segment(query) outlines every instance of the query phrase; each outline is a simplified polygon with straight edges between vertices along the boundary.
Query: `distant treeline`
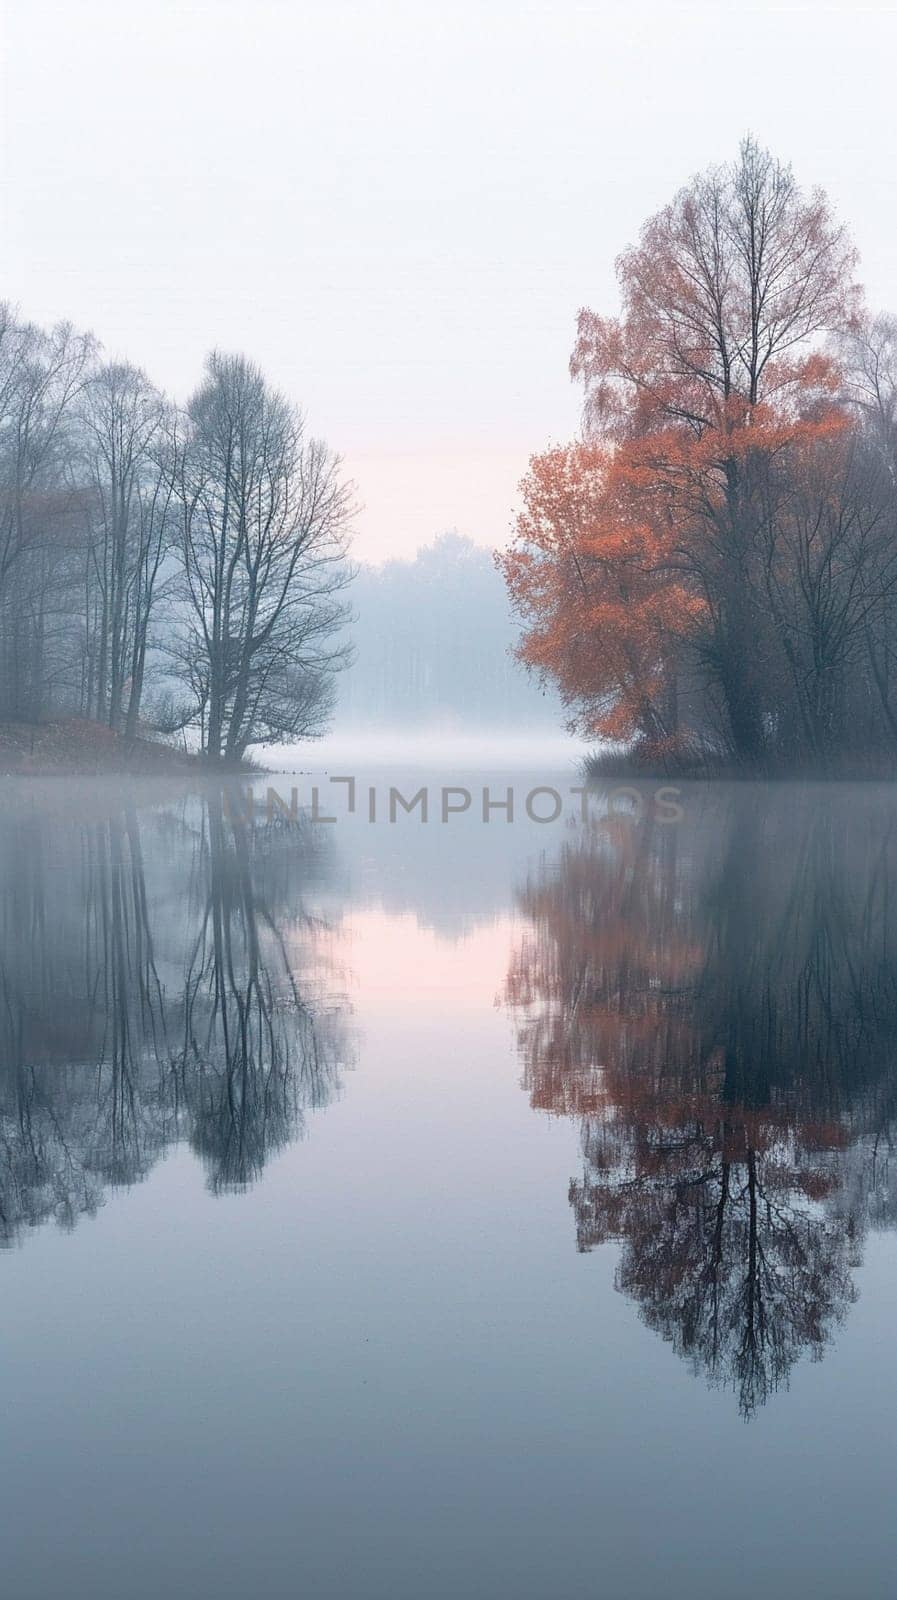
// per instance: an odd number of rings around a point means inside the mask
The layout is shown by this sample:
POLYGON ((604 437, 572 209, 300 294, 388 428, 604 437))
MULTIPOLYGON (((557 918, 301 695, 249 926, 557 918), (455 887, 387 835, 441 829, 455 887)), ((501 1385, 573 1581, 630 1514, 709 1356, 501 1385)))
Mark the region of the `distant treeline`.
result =
POLYGON ((391 561, 380 567, 361 566, 352 589, 354 661, 339 682, 339 716, 344 722, 418 725, 456 721, 484 727, 556 725, 563 715, 558 696, 541 689, 512 656, 517 634, 502 581, 489 552, 456 533, 445 533, 409 561, 391 561))

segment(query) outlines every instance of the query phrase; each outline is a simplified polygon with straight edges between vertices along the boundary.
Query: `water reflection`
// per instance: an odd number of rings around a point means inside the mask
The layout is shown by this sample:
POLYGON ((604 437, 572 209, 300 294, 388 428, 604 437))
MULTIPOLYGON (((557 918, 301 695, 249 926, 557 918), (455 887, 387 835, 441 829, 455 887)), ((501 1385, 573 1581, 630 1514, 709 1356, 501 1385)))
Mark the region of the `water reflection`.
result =
POLYGON ((6 810, 0 831, 0 1244, 15 1241, 24 1229, 52 1219, 66 1226, 95 1211, 108 1187, 137 1182, 174 1142, 190 1141, 215 1192, 242 1188, 256 1180, 273 1153, 301 1133, 306 1111, 323 1106, 336 1090, 344 1048, 339 1009, 328 1001, 321 970, 322 929, 306 908, 307 894, 321 872, 320 843, 294 827, 248 823, 217 794, 148 807, 75 792, 60 815, 34 796, 6 810))
POLYGON ((802 1353, 818 1359, 855 1296, 854 1276, 867 1230, 897 1222, 897 1166, 893 1151, 897 1114, 897 831, 891 798, 880 790, 761 790, 745 787, 720 794, 691 793, 683 824, 668 828, 646 819, 616 819, 566 844, 558 864, 531 877, 519 899, 531 926, 512 962, 507 992, 517 1017, 526 1084, 535 1108, 580 1119, 583 1169, 569 1186, 578 1246, 583 1252, 610 1240, 620 1247, 617 1288, 634 1299, 644 1319, 709 1381, 731 1386, 746 1417, 784 1382, 802 1353))

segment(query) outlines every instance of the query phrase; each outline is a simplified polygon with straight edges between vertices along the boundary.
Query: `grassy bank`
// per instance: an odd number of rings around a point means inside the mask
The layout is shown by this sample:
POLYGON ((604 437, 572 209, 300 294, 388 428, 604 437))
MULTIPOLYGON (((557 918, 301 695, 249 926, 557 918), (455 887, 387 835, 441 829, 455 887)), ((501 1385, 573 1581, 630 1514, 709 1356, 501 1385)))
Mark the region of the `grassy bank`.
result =
POLYGON ((66 718, 38 724, 19 722, 0 722, 0 774, 69 775, 119 774, 152 775, 183 774, 202 770, 198 756, 168 744, 142 737, 128 738, 96 722, 74 718, 66 718))
POLYGON ((785 753, 771 752, 760 762, 750 764, 736 761, 722 753, 681 747, 675 750, 663 749, 644 743, 627 750, 600 750, 586 757, 584 765, 588 781, 597 784, 615 781, 638 780, 783 780, 792 779, 850 781, 879 781, 897 778, 897 754, 880 751, 868 753, 840 753, 827 759, 793 761, 785 753))

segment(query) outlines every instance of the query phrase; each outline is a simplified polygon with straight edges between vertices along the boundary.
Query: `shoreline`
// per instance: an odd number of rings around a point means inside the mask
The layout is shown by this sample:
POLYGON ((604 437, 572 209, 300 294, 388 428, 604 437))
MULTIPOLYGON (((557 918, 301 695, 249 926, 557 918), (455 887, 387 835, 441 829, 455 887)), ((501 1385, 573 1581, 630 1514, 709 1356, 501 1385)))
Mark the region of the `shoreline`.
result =
POLYGON ((212 767, 200 755, 157 740, 139 736, 132 738, 87 719, 62 718, 43 723, 0 722, 0 776, 5 777, 206 777, 213 773, 224 775, 253 775, 258 769, 251 761, 233 766, 222 764, 212 767))

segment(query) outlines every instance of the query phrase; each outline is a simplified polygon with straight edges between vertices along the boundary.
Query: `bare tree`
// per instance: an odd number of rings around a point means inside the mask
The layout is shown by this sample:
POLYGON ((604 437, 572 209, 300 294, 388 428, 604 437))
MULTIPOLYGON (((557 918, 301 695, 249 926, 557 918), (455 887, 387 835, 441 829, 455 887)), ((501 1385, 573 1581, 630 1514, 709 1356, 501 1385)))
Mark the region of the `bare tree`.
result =
POLYGON ((795 726, 787 730, 792 745, 803 746, 813 761, 825 765, 836 748, 853 744, 858 731, 869 743, 874 735, 850 701, 870 637, 889 616, 897 589, 897 549, 893 537, 893 498, 889 479, 878 456, 859 435, 848 433, 828 444, 775 460, 768 471, 762 521, 766 544, 765 587, 773 631, 784 658, 788 687, 775 698, 782 709, 793 708, 795 726))
POLYGON ((86 476, 91 489, 92 516, 87 551, 88 610, 86 620, 90 704, 97 718, 119 730, 127 714, 127 732, 135 734, 145 671, 149 625, 164 551, 171 533, 172 461, 166 430, 166 406, 143 372, 125 362, 102 365, 87 384, 82 411, 86 458, 86 476))
POLYGON ((265 382, 260 370, 242 357, 213 354, 208 360, 205 379, 188 405, 185 436, 177 459, 186 622, 177 647, 194 685, 205 750, 211 760, 238 761, 250 742, 311 736, 320 730, 330 704, 333 675, 345 661, 345 648, 333 640, 347 613, 340 596, 348 576, 345 558, 349 500, 338 460, 322 442, 307 437, 303 416, 265 382))
MULTIPOLYGON (((850 334, 839 340, 838 353, 843 375, 845 399, 857 419, 861 456, 866 477, 875 483, 883 513, 878 547, 882 566, 890 566, 897 543, 897 317, 881 314, 864 320, 850 334)), ((877 708, 879 715, 870 710, 863 732, 873 746, 884 739, 897 744, 897 592, 891 584, 882 584, 877 603, 864 618, 863 699, 877 708)))
POLYGON ((860 327, 840 340, 838 350, 844 373, 846 397, 862 418, 868 438, 875 443, 887 464, 893 479, 897 482, 897 316, 883 313, 863 322, 860 327))
POLYGON ((34 325, 20 322, 7 304, 0 307, 0 616, 2 620, 2 696, 7 714, 34 716, 41 708, 46 670, 45 653, 47 630, 54 610, 53 590, 61 565, 69 558, 73 498, 64 470, 74 402, 85 380, 94 346, 91 337, 76 334, 66 323, 46 333, 34 325))

